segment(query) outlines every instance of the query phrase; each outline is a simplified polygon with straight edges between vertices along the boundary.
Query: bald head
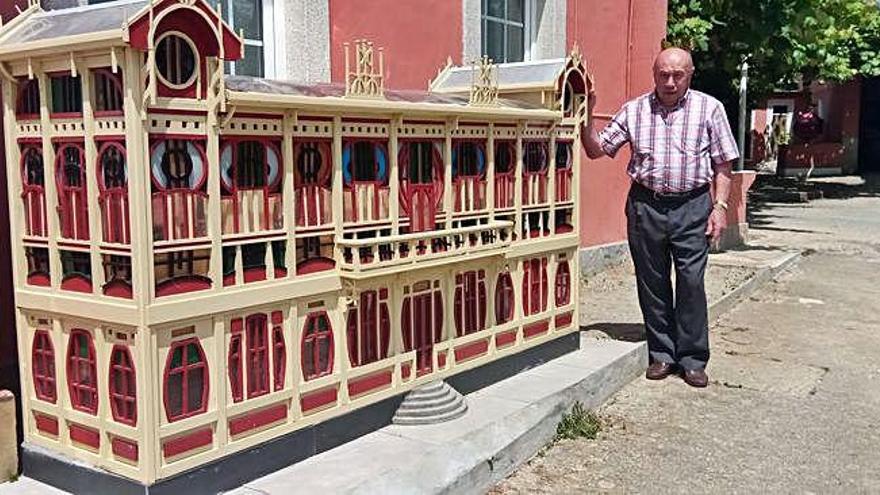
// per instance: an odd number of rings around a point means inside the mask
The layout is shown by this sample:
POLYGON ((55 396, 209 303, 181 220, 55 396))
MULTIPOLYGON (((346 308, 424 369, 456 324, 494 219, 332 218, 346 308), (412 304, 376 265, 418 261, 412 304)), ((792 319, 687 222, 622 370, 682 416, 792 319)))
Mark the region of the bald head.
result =
POLYGON ((693 60, 689 52, 680 48, 672 48, 663 49, 654 61, 653 71, 656 93, 662 104, 670 107, 676 104, 688 90, 694 70, 693 60))

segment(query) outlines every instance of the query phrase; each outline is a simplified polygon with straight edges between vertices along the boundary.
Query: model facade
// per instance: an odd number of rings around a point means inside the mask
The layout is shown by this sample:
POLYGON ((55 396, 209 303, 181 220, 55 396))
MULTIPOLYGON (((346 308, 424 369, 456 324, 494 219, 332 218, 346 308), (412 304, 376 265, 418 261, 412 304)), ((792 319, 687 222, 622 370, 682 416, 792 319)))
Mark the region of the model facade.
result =
POLYGON ((578 165, 581 153, 577 137, 587 83, 580 56, 531 64, 443 68, 428 92, 385 91, 380 50, 363 41, 348 47, 345 85, 302 84, 223 75, 224 62, 243 56, 242 41, 203 0, 135 0, 49 12, 34 5, 0 30, 0 51, 20 358, 27 444, 147 485, 425 384, 527 349, 577 330, 578 165))

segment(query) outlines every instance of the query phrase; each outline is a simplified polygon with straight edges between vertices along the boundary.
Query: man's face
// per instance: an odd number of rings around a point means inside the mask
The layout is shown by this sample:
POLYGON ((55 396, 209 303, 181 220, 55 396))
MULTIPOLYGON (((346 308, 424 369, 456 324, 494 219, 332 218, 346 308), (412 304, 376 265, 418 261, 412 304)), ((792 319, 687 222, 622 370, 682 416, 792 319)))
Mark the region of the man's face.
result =
POLYGON ((653 72, 656 91, 658 97, 664 106, 672 106, 682 97, 690 86, 693 70, 692 65, 687 58, 677 53, 662 53, 655 63, 653 72))

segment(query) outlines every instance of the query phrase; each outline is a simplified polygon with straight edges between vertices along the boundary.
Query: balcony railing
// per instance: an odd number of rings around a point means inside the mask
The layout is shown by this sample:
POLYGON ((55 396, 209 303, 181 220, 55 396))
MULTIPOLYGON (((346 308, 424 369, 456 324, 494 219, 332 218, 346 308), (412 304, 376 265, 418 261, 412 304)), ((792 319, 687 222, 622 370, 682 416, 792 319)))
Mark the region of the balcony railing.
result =
POLYGON ((27 235, 32 236, 43 237, 47 237, 47 219, 45 199, 45 194, 42 187, 29 187, 24 190, 22 197, 24 201, 27 235))
POLYGON ((572 184, 573 176, 571 168, 566 169, 561 169, 556 171, 556 193, 555 197, 558 202, 572 201, 572 184))
POLYGON ((223 223, 223 234, 229 234, 252 233, 283 229, 282 200, 281 193, 268 193, 259 189, 239 190, 232 196, 222 197, 221 202, 221 207, 223 223))
POLYGON ((387 237, 363 239, 337 239, 336 243, 340 247, 343 257, 337 264, 344 273, 368 275, 388 271, 382 269, 393 269, 448 258, 453 261, 464 255, 499 251, 510 246, 514 223, 507 221, 494 221, 487 224, 443 230, 421 232, 387 237))
POLYGON ((316 227, 332 225, 333 221, 332 210, 332 194, 330 189, 315 185, 307 185, 297 188, 295 197, 296 227, 316 227))
POLYGON ((523 175, 523 205, 537 205, 547 203, 547 196, 548 178, 546 173, 528 173, 523 175))
POLYGON ((129 213, 128 194, 126 189, 115 189, 102 192, 99 201, 101 209, 103 230, 103 237, 105 242, 126 244, 130 243, 129 213))
POLYGON ((194 191, 187 189, 174 190, 155 192, 152 197, 153 225, 154 240, 159 241, 167 241, 207 237, 207 194, 200 191, 194 191))
POLYGON ((471 212, 484 210, 486 206, 485 202, 486 196, 486 182, 478 177, 460 177, 455 180, 453 185, 454 189, 454 203, 456 212, 471 212))
POLYGON ((381 221, 389 219, 389 187, 371 183, 355 183, 345 188, 344 213, 344 221, 348 223, 381 221))
POLYGON ((513 174, 504 174, 495 176, 495 208, 504 209, 514 207, 515 201, 514 199, 515 195, 515 179, 513 174))

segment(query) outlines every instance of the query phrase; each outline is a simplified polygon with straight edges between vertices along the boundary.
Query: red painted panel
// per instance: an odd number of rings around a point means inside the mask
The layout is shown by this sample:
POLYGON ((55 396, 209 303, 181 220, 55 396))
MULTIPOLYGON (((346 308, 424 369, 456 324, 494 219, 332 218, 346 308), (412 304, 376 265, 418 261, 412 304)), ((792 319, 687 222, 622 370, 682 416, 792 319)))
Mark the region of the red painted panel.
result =
POLYGON ((302 412, 305 412, 336 402, 338 393, 337 387, 334 386, 329 388, 302 395, 300 398, 302 412))
POLYGON ((117 456, 134 462, 138 462, 139 451, 137 443, 133 441, 117 437, 112 437, 111 444, 113 454, 117 456))
POLYGON ((524 338, 527 339, 535 337, 545 333, 549 330, 549 320, 543 320, 524 327, 523 332, 524 338))
POLYGON ((515 330, 511 330, 506 332, 500 333, 495 336, 496 343, 496 347, 499 348, 505 347, 514 343, 515 343, 517 331, 515 330))
POLYGON ((487 338, 479 341, 454 348, 456 362, 461 362, 484 354, 488 351, 489 343, 487 338))
MULTIPOLYGON (((341 82, 344 78, 344 58, 343 43, 363 38, 373 41, 377 47, 384 47, 385 56, 386 88, 425 89, 429 80, 436 76, 438 69, 444 66, 449 55, 455 63, 461 63, 462 49, 462 2, 449 0, 371 0, 367 2, 329 2, 331 73, 333 82, 341 82)), ((354 47, 352 46, 352 61, 354 61, 354 47)))
POLYGON ((210 289, 211 287, 211 282, 210 278, 197 275, 179 277, 156 284, 156 296, 158 297, 210 289))
POLYGON ((29 285, 42 286, 46 286, 46 287, 50 286, 50 279, 48 275, 40 273, 35 273, 27 277, 27 282, 29 285))
POLYGON ((392 380, 392 372, 388 370, 352 380, 348 382, 349 397, 353 397, 390 385, 392 380))
POLYGON ((59 426, 58 419, 53 416, 49 416, 41 414, 35 414, 35 420, 36 428, 40 431, 55 436, 57 436, 59 432, 59 426))
POLYGON ((61 281, 61 289, 66 290, 85 293, 92 293, 92 285, 90 280, 80 275, 70 275, 61 281))
POLYGON ((229 430, 232 435, 238 435, 247 431, 254 429, 283 420, 287 418, 287 404, 281 403, 276 405, 253 412, 234 418, 229 421, 229 430))
POLYGON ((410 377, 411 371, 411 366, 408 364, 402 364, 401 367, 401 374, 404 379, 408 379, 410 377))
POLYGON ((100 447, 100 433, 96 430, 79 425, 75 423, 70 423, 68 428, 70 439, 75 442, 97 449, 100 447))
MULTIPOLYGON (((247 283, 266 280, 266 272, 265 268, 255 267, 257 268, 250 268, 245 270, 243 276, 245 283, 247 283)), ((225 286, 225 280, 224 283, 225 286)))
POLYGON ((438 352, 438 367, 442 369, 446 366, 447 354, 444 350, 443 352, 438 352))
POLYGON ((132 299, 133 297, 132 285, 127 282, 122 280, 114 280, 104 285, 103 290, 103 294, 113 297, 132 299))
POLYGON ((556 329, 561 329, 569 326, 572 322, 573 316, 573 312, 568 312, 560 315, 556 315, 555 322, 556 329))
POLYGON ((173 457, 192 450, 211 444, 213 440, 213 430, 208 427, 166 441, 162 444, 163 456, 167 458, 173 457))
POLYGON ((297 274, 303 275, 323 271, 332 270, 335 266, 335 261, 328 258, 315 258, 303 262, 297 265, 297 274))

